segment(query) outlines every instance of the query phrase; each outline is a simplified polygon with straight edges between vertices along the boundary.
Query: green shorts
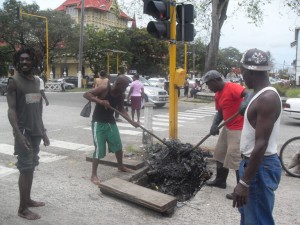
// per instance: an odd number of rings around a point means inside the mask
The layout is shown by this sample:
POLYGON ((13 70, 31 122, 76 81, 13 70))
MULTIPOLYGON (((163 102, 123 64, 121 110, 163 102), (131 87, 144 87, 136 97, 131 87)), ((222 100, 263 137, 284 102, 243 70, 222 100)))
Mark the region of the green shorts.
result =
POLYGON ((122 144, 118 128, 116 124, 107 123, 93 122, 92 121, 92 126, 93 138, 95 147, 95 151, 93 155, 93 159, 94 158, 100 159, 105 157, 106 155, 106 144, 107 142, 109 152, 111 152, 115 153, 122 150, 122 144))

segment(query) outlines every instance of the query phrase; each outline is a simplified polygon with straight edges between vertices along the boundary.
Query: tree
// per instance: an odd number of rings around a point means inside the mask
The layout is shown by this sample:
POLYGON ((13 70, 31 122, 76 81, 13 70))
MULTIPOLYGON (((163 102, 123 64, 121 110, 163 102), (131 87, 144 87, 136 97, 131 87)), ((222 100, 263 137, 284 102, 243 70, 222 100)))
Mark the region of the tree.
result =
POLYGON ((226 76, 231 70, 233 68, 239 68, 240 66, 240 60, 242 56, 242 54, 238 49, 231 47, 228 48, 220 49, 217 60, 217 65, 216 69, 226 76))
MULTIPOLYGON (((209 42, 207 47, 204 72, 216 68, 217 64, 217 57, 219 49, 219 45, 221 34, 221 30, 225 20, 227 19, 227 11, 229 3, 233 3, 233 1, 225 0, 191 0, 190 3, 194 4, 196 11, 197 11, 196 26, 198 29, 210 31, 210 35, 209 42)), ((262 22, 263 18, 263 9, 267 4, 271 3, 271 0, 242 0, 238 2, 236 11, 244 11, 246 17, 250 18, 254 24, 258 24, 262 22)), ((135 0, 122 0, 120 5, 129 11, 140 12, 140 14, 136 14, 138 18, 142 18, 142 9, 143 1, 136 2, 135 0)), ((300 16, 300 0, 285 0, 283 3, 288 7, 289 7, 300 16)))
MULTIPOLYGON (((15 0, 6 0, 3 4, 3 9, 0 9, 0 27, 1 31, 0 36, 0 41, 8 44, 11 48, 15 50, 22 46, 34 47, 39 54, 40 59, 39 64, 40 69, 44 70, 45 66, 46 44, 46 31, 45 20, 28 15, 23 15, 21 21, 17 17, 17 7, 19 3, 15 0)), ((59 43, 69 43, 74 37, 74 22, 69 16, 62 12, 49 10, 40 12, 39 7, 35 2, 34 4, 22 5, 22 11, 30 14, 47 17, 49 26, 48 31, 49 52, 54 51, 59 43)))

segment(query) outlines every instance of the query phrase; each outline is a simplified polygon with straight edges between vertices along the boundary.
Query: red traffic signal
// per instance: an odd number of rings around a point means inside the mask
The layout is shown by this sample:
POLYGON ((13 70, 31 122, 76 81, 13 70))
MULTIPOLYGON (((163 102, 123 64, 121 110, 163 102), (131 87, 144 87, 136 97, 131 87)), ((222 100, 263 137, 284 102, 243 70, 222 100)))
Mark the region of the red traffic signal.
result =
POLYGON ((153 17, 158 20, 166 20, 170 19, 170 2, 166 0, 144 0, 144 14, 147 14, 153 17))

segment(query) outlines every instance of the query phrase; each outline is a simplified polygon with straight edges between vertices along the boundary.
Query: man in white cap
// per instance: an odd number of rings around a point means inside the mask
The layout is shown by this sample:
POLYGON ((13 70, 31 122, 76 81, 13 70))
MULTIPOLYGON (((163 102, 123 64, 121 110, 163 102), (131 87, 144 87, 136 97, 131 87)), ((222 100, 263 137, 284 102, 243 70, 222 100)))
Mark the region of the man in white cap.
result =
MULTIPOLYGON (((222 74, 215 70, 212 70, 207 72, 203 78, 203 80, 211 91, 215 93, 215 104, 217 112, 215 115, 210 131, 211 136, 219 134, 218 126, 223 120, 225 121, 239 111, 241 112, 235 118, 228 122, 221 132, 214 152, 214 158, 216 161, 216 178, 213 180, 206 183, 209 186, 225 189, 227 185, 226 182, 229 171, 229 169, 235 170, 237 182, 238 182, 239 178, 238 168, 241 160, 241 156, 239 148, 240 146, 240 138, 243 125, 243 112, 241 110, 247 102, 250 95, 248 91, 242 86, 240 84, 228 82, 224 82, 222 78, 222 74), (243 101, 245 96, 246 96, 244 103, 243 101), (241 106, 242 101, 244 105, 241 106)), ((227 194, 225 198, 232 199, 232 194, 227 194)))
POLYGON ((242 159, 239 170, 240 174, 240 180, 234 189, 233 198, 233 207, 238 207, 241 214, 241 224, 260 224, 271 225, 275 224, 272 214, 274 203, 274 192, 277 188, 279 184, 281 175, 281 166, 279 158, 277 154, 277 142, 279 135, 281 112, 281 99, 276 89, 272 87, 269 81, 268 72, 271 68, 268 54, 258 49, 249 49, 243 56, 241 62, 242 73, 247 87, 254 90, 254 95, 247 107, 244 115, 244 125, 242 130, 240 151, 242 155, 242 159))

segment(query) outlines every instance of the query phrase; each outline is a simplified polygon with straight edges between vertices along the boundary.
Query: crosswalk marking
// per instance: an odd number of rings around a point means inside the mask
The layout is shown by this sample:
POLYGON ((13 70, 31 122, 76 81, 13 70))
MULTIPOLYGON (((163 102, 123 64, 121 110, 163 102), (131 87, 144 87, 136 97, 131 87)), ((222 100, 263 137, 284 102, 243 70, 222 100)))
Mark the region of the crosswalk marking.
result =
MULTIPOLYGON (((39 154, 40 160, 38 161, 45 163, 51 162, 66 158, 68 156, 60 156, 55 154, 42 151, 41 150, 39 154)), ((14 156, 14 146, 12 145, 4 144, 0 144, 0 153, 12 156, 14 156)))
MULTIPOLYGON (((118 123, 117 125, 118 127, 127 128, 133 128, 133 126, 131 124, 127 123, 118 123)), ((169 129, 158 127, 153 127, 151 128, 155 131, 164 131, 169 129)), ((141 122, 142 123, 143 123, 142 119, 141 122)), ((134 129, 138 129, 140 128, 136 128, 134 129)))
MULTIPOLYGON (((178 116, 179 119, 184 120, 189 120, 190 121, 191 120, 195 120, 193 118, 189 118, 181 116, 178 116)), ((169 118, 169 115, 154 115, 154 117, 158 117, 169 118)))
MULTIPOLYGON (((201 107, 199 108, 187 110, 183 112, 178 112, 178 127, 182 127, 184 123, 207 117, 210 117, 214 115, 216 111, 214 107, 201 107)), ((165 131, 169 130, 169 114, 156 114, 158 115, 153 115, 152 120, 152 126, 153 124, 152 130, 155 131, 165 131)), ((131 124, 122 122, 117 122, 117 125, 119 129, 120 134, 131 135, 142 135, 142 131, 138 128, 134 128, 131 124)), ((145 118, 141 117, 140 119, 141 123, 142 127, 143 126, 145 118)), ((91 130, 91 127, 81 127, 86 130, 91 130)))
POLYGON ((54 147, 66 149, 70 150, 83 151, 89 151, 94 149, 94 146, 74 143, 63 141, 55 140, 51 139, 50 141, 50 145, 54 147))
POLYGON ((0 165, 0 178, 2 178, 11 174, 16 173, 19 171, 16 169, 3 166, 0 165))

